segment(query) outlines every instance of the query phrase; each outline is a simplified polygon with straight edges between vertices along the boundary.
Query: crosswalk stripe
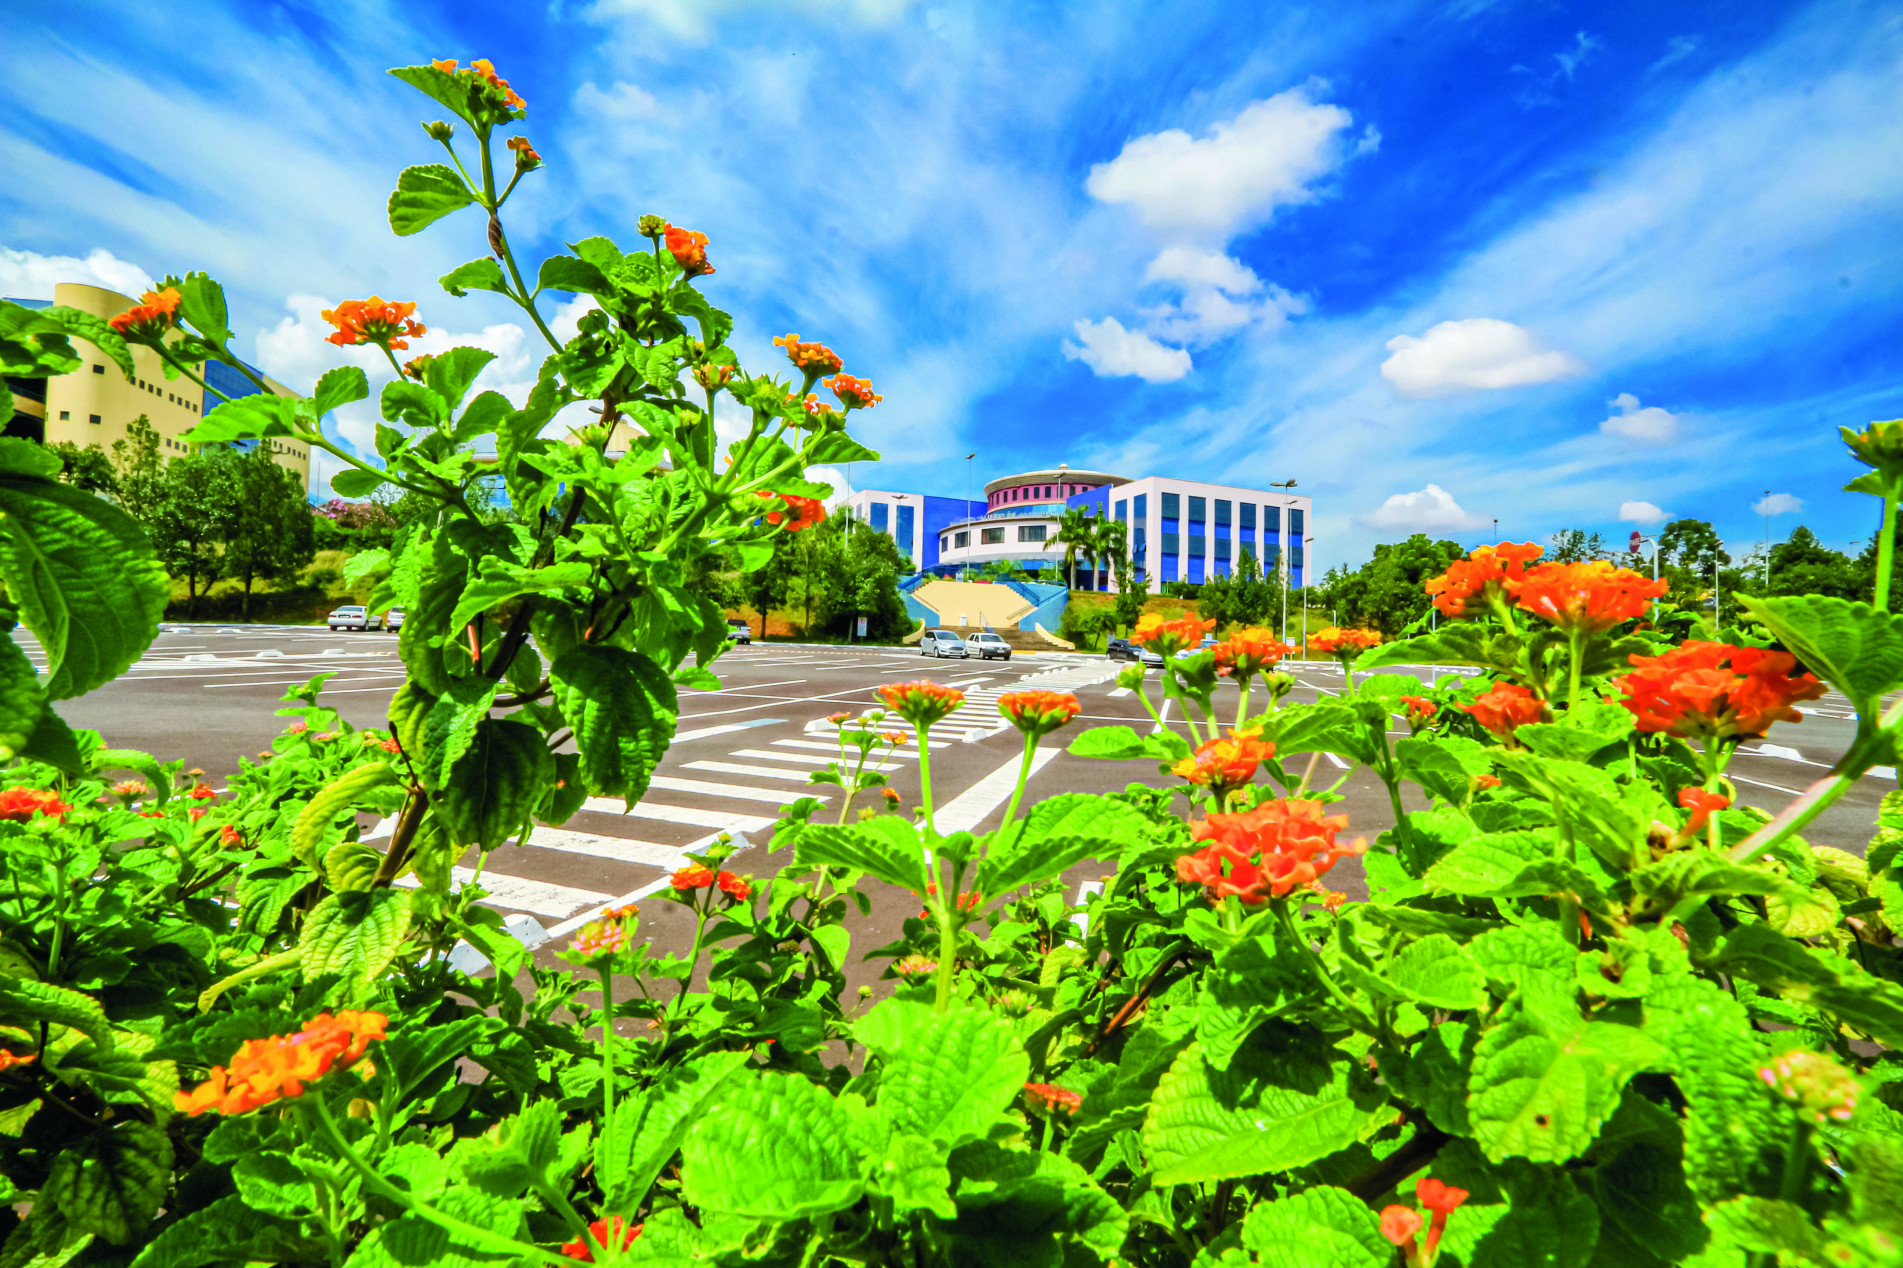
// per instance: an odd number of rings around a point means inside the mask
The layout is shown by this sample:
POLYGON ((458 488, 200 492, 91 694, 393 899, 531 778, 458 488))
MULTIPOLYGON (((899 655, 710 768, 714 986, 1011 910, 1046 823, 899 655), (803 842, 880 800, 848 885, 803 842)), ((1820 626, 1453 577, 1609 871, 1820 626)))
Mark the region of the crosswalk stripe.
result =
POLYGON ((713 760, 699 760, 683 764, 683 769, 730 775, 781 780, 802 784, 809 783, 806 772, 772 768, 754 765, 713 760))
MULTIPOLYGON (((478 883, 490 893, 484 901, 487 905, 560 918, 587 907, 605 904, 613 896, 597 892, 486 872, 479 877, 474 869, 457 866, 452 868, 452 877, 459 885, 478 883)), ((398 879, 395 884, 414 889, 420 883, 413 875, 398 879)))
POLYGON ((717 811, 646 801, 638 802, 632 809, 625 809, 621 801, 611 798, 589 798, 583 802, 582 810, 620 817, 627 816, 725 831, 756 831, 771 827, 775 819, 735 812, 717 811))
POLYGON ((527 841, 527 846, 668 869, 681 865, 683 850, 698 848, 704 841, 683 848, 627 838, 607 837, 560 828, 535 826, 527 841))
MULTIPOLYGON (((818 768, 822 764, 805 755, 773 752, 761 749, 744 749, 733 752, 730 756, 801 764, 810 769, 818 768)), ((867 760, 863 769, 886 771, 900 768, 897 763, 873 760, 867 760)), ((847 759, 849 766, 857 765, 856 755, 849 752, 847 759)), ((830 746, 814 746, 830 750, 830 746)))
MULTIPOLYGON (((936 810, 933 819, 934 828, 941 833, 972 830, 994 809, 1001 805, 1015 788, 1022 763, 1022 758, 1013 758, 936 810)), ((1060 750, 1052 748, 1039 748, 1034 755, 1031 770, 1032 776, 1057 756, 1060 750)))
POLYGON ((726 724, 694 729, 677 733, 672 742, 677 743, 723 735, 783 723, 785 719, 757 719, 744 722, 726 724))
MULTIPOLYGON (((790 802, 794 798, 785 791, 656 775, 650 779, 650 786, 668 791, 692 793, 713 797, 770 803, 777 806, 790 802)), ((811 794, 825 800, 829 794, 815 792, 811 794)))
MULTIPOLYGON (((838 744, 807 740, 782 739, 773 741, 774 745, 833 754, 838 754, 838 744)), ((884 755, 890 757, 917 760, 917 752, 915 746, 894 748, 886 751, 884 755)))

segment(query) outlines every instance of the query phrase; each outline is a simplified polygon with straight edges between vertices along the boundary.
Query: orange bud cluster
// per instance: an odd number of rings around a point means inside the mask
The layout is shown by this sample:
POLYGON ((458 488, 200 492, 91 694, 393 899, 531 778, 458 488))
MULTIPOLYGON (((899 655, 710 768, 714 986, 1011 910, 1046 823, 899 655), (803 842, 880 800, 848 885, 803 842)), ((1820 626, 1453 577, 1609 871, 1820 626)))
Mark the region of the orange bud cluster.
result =
POLYGON ((903 719, 922 730, 939 721, 963 705, 965 697, 962 691, 925 680, 883 685, 877 691, 888 706, 903 719))
POLYGON ((1276 800, 1237 814, 1212 813, 1192 828, 1192 839, 1210 843, 1196 853, 1177 858, 1178 880, 1203 886, 1206 897, 1218 904, 1232 894, 1246 905, 1255 906, 1313 882, 1343 856, 1366 853, 1365 839, 1342 845, 1335 838, 1348 824, 1347 815, 1326 816, 1322 802, 1309 800, 1276 800))
POLYGON ((326 340, 338 346, 350 346, 368 343, 394 350, 408 349, 407 338, 422 336, 428 328, 411 318, 417 306, 415 302, 387 302, 374 295, 365 300, 344 301, 333 310, 321 312, 322 319, 338 328, 326 340))
POLYGON ((1416 1236, 1423 1222, 1419 1213, 1405 1206, 1389 1205, 1380 1215, 1380 1230, 1383 1237, 1403 1251, 1406 1264, 1411 1268, 1422 1268, 1434 1264, 1449 1215, 1468 1199, 1469 1192, 1424 1176, 1416 1184, 1416 1196, 1422 1207, 1431 1213, 1431 1223, 1423 1244, 1416 1245, 1416 1236))
POLYGON ((190 1091, 175 1094, 176 1109, 194 1116, 211 1110, 227 1115, 243 1113, 284 1099, 301 1096, 305 1086, 335 1069, 348 1068, 362 1058, 370 1042, 384 1039, 388 1019, 383 1013, 342 1010, 334 1016, 326 1011, 311 1019, 303 1030, 290 1035, 248 1040, 241 1046, 228 1067, 212 1066, 205 1083, 190 1091))
POLYGON ((1615 680, 1624 697, 1620 702, 1635 715, 1639 731, 1710 740, 1763 734, 1774 722, 1802 720, 1794 703, 1823 697, 1824 685, 1811 673, 1792 674, 1797 662, 1789 653, 1706 641, 1690 641, 1658 656, 1629 656, 1635 672, 1615 680))
POLYGON ((1273 757, 1275 744, 1259 740, 1260 728, 1253 728, 1225 737, 1218 737, 1202 742, 1191 756, 1184 758, 1172 767, 1172 773, 1196 785, 1206 787, 1220 799, 1230 792, 1251 782, 1260 763, 1273 757))
POLYGON ((585 924, 577 933, 571 943, 571 949, 584 957, 617 953, 627 949, 629 941, 627 921, 638 914, 638 908, 631 904, 605 909, 598 918, 585 924))
POLYGON ((24 823, 31 821, 35 815, 43 815, 61 820, 73 807, 59 798, 58 793, 48 790, 35 790, 15 787, 0 792, 0 820, 24 823))
POLYGON ((883 400, 882 396, 874 393, 868 381, 841 373, 824 382, 847 409, 873 407, 883 400))
POLYGON ((1140 617, 1132 639, 1137 644, 1163 656, 1169 656, 1178 651, 1199 646, 1204 635, 1215 628, 1215 620, 1202 621, 1190 616, 1169 620, 1155 613, 1146 613, 1140 617))
POLYGON ((674 257, 686 276, 690 277, 713 273, 717 270, 706 259, 706 248, 710 241, 705 233, 682 229, 669 224, 663 229, 666 248, 674 257))
POLYGON ((588 1225, 588 1238, 577 1237, 563 1244, 560 1250, 565 1256, 584 1262, 594 1262, 593 1249, 624 1251, 643 1232, 644 1224, 627 1222, 622 1216, 617 1215, 605 1220, 595 1220, 588 1225))
POLYGON ((1399 698, 1410 726, 1417 729, 1427 723, 1438 710, 1437 704, 1430 699, 1414 696, 1404 696, 1399 698))
POLYGON ((1326 655, 1341 655, 1354 653, 1378 645, 1384 637, 1377 631, 1329 626, 1307 637, 1308 646, 1326 655))
POLYGON ((515 161, 518 168, 526 170, 540 166, 543 161, 540 155, 535 151, 527 138, 523 136, 514 136, 507 141, 507 148, 515 153, 516 157, 515 161))
POLYGON ((508 80, 500 79, 489 59, 474 59, 467 70, 457 71, 458 61, 454 59, 440 59, 431 61, 434 69, 482 84, 487 92, 512 110, 526 110, 526 102, 510 86, 508 80))
POLYGON ((670 874, 669 881, 674 890, 685 892, 715 886, 738 901, 745 901, 750 895, 750 886, 746 879, 733 872, 722 870, 717 872, 699 863, 694 863, 676 870, 670 874))
POLYGON ((1082 1094, 1052 1084, 1027 1082, 1024 1086, 1025 1099, 1035 1111, 1052 1116, 1059 1114, 1074 1117, 1082 1108, 1082 1094))
POLYGON ((1508 738, 1518 726, 1540 722, 1545 705, 1528 689, 1519 685, 1501 682, 1493 684, 1488 691, 1471 703, 1457 706, 1477 720, 1483 728, 1502 738, 1508 738))
POLYGON ((177 311, 182 301, 182 294, 175 288, 169 287, 159 291, 145 291, 141 297, 141 304, 109 319, 109 326, 127 339, 140 342, 154 342, 177 326, 177 311))
POLYGON ((999 712, 1028 738, 1037 739, 1066 725, 1081 712, 1081 704, 1074 694, 1040 690, 1005 692, 997 701, 999 712))
POLYGON ((1219 675, 1233 677, 1242 683, 1265 671, 1296 650, 1273 636, 1270 631, 1258 628, 1250 628, 1233 633, 1212 649, 1219 675))
POLYGON ((836 353, 819 343, 801 343, 797 333, 773 338, 773 344, 784 348, 789 359, 796 368, 813 375, 838 374, 843 367, 843 359, 836 353))
POLYGON ((824 505, 818 500, 794 495, 773 493, 762 490, 756 492, 756 497, 779 500, 785 504, 785 509, 777 508, 767 511, 763 517, 769 525, 784 526, 789 533, 796 533, 822 522, 827 517, 824 505))

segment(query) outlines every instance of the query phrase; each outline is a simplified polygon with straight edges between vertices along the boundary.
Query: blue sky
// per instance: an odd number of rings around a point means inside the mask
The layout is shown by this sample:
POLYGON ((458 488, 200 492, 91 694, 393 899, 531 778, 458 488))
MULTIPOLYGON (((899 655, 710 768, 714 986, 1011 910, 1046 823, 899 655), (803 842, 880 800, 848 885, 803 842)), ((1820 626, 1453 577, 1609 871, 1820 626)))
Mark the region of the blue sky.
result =
MULTIPOLYGON (((389 234, 382 206, 399 167, 436 158, 416 123, 442 111, 381 72, 435 56, 491 58, 531 104, 525 130, 548 162, 510 205, 512 240, 532 257, 596 232, 627 242, 649 210, 710 234, 709 295, 736 314, 743 361, 772 369, 774 333, 823 339, 886 397, 860 429, 887 460, 853 484, 959 494, 972 449, 981 477, 1054 463, 1254 485, 1293 477, 1313 498, 1319 563, 1359 562, 1373 543, 1422 530, 1468 542, 1583 527, 1616 538, 1663 515, 1710 518, 1740 552, 1760 538, 1767 490, 1774 537, 1803 522, 1840 547, 1874 527, 1875 501, 1839 492, 1853 472, 1834 429, 1903 413, 1903 4, 1612 4, 1470 0, 1352 5, 905 3, 901 0, 556 0, 552 3, 26 3, 0 14, 10 73, 0 80, 0 294, 46 294, 57 277, 130 287, 144 277, 205 267, 226 282, 243 351, 300 388, 347 355, 323 343, 319 309, 372 292, 420 300, 430 347, 473 341, 497 349, 496 386, 525 391, 539 353, 501 297, 448 298, 432 279, 484 250, 473 210, 409 240, 389 234)), ((368 440, 368 413, 334 420, 350 443, 368 440)))

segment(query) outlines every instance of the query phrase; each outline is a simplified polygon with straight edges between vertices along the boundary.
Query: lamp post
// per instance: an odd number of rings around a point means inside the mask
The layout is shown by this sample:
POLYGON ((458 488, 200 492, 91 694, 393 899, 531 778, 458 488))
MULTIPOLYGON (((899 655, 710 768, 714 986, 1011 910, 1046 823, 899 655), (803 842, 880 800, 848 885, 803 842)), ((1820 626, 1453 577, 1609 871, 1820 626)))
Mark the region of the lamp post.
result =
POLYGON ((1769 555, 1769 521, 1770 517, 1769 500, 1771 496, 1771 491, 1767 489, 1765 493, 1765 500, 1761 504, 1764 508, 1764 583, 1768 591, 1769 555))
MULTIPOLYGON (((1289 574, 1287 537, 1287 508, 1295 503, 1296 497, 1285 497, 1282 531, 1283 542, 1278 557, 1281 586, 1281 621, 1280 640, 1286 643, 1287 629, 1287 599, 1289 574)), ((1284 490, 1291 490, 1297 486, 1297 480, 1291 479, 1286 481, 1271 482, 1269 487, 1284 490)))
MULTIPOLYGON (((967 496, 965 509, 967 522, 971 522, 972 498, 972 461, 975 457, 975 452, 967 454, 967 496)), ((969 564, 971 547, 968 528, 966 552, 965 550, 963 580, 969 582, 969 564)))

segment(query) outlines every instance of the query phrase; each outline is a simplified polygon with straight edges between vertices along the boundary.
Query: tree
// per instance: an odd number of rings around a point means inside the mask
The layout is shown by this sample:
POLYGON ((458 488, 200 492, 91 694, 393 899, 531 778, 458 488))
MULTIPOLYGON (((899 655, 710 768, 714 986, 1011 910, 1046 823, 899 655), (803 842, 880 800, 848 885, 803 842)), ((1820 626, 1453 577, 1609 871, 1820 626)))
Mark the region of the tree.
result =
POLYGON ((1543 557, 1545 561, 1564 563, 1585 562, 1609 558, 1611 551, 1602 535, 1598 533, 1589 534, 1580 529, 1569 529, 1553 534, 1549 538, 1550 544, 1543 557))
POLYGON ((1794 530, 1786 541, 1773 545, 1770 554, 1769 582, 1762 592, 1775 596, 1819 594, 1848 599, 1859 598, 1867 588, 1865 579, 1856 562, 1847 555, 1824 546, 1811 530, 1801 525, 1794 530))
POLYGON ((741 574, 740 581, 742 591, 760 618, 760 639, 765 640, 768 612, 774 607, 782 605, 786 600, 796 572, 796 538, 814 533, 817 529, 808 529, 802 534, 779 533, 770 539, 771 556, 763 565, 741 574))
POLYGON ((188 616, 195 616, 201 579, 206 589, 224 574, 225 559, 220 549, 228 533, 234 505, 240 495, 232 450, 215 448, 178 457, 164 467, 154 490, 141 494, 156 501, 145 524, 161 561, 174 576, 184 575, 188 582, 188 616))
POLYGON ((249 619, 249 604, 255 582, 262 579, 278 584, 289 580, 314 557, 313 516, 299 476, 276 461, 270 441, 262 441, 246 452, 220 448, 212 451, 219 463, 228 464, 229 476, 237 495, 224 522, 224 564, 228 574, 243 579, 241 619, 249 619))
POLYGON ((1070 589, 1076 590, 1076 564, 1080 558, 1091 558, 1096 548, 1097 536, 1096 517, 1084 508, 1068 508, 1060 514, 1056 534, 1046 538, 1042 549, 1048 550, 1055 546, 1063 546, 1062 565, 1070 589))
POLYGON ((1149 596, 1149 578, 1133 579, 1127 576, 1120 579, 1118 591, 1114 603, 1114 612, 1118 627, 1127 632, 1133 629, 1140 618, 1149 596))
POLYGON ((116 478, 111 460, 103 449, 95 444, 82 447, 72 442, 61 441, 47 446, 48 450, 58 456, 61 462, 60 481, 95 494, 112 495, 116 490, 116 478))
POLYGON ((1430 602, 1423 585, 1466 553, 1459 544, 1449 540, 1433 541, 1424 534, 1414 534, 1402 543, 1377 545, 1369 562, 1353 573, 1328 573, 1324 594, 1335 605, 1340 624, 1372 627, 1392 636, 1426 616, 1430 602))

